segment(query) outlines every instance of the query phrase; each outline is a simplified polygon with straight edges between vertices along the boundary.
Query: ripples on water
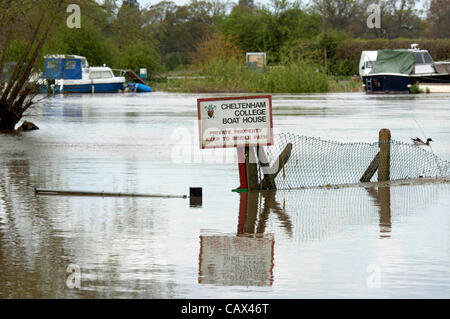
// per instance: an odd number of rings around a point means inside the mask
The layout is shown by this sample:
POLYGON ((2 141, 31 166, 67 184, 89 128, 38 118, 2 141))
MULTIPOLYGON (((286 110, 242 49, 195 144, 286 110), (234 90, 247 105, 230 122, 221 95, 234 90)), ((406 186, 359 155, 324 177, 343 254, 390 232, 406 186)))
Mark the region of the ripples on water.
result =
MULTIPOLYGON (((148 95, 94 95, 55 97, 34 108, 26 118, 39 126, 42 130, 21 134, 0 136, 0 297, 43 298, 284 298, 311 297, 449 297, 450 285, 449 254, 449 229, 450 185, 424 185, 375 188, 321 189, 241 195, 230 193, 238 184, 234 150, 218 151, 199 151, 196 124, 196 96, 156 93, 148 95), (190 186, 204 187, 203 207, 192 209, 185 199, 35 197, 34 187, 42 188, 151 193, 186 194, 190 186), (68 289, 66 268, 72 264, 78 265, 81 272, 81 289, 68 289), (380 272, 380 288, 368 288, 372 268, 380 272)), ((275 127, 279 130, 342 141, 376 141, 380 127, 390 127, 395 139, 407 141, 424 131, 436 141, 433 149, 442 159, 450 160, 450 112, 449 95, 423 95, 419 97, 369 97, 359 94, 331 94, 327 95, 274 96, 275 127)))

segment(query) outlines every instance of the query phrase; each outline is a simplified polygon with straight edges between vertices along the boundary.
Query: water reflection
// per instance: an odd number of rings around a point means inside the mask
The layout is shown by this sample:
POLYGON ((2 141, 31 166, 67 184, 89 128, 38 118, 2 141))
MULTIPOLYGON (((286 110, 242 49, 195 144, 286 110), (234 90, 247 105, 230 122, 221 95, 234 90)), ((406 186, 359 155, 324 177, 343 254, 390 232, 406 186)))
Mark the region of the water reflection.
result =
POLYGON ((285 226, 290 225, 287 229, 292 228, 293 240, 300 242, 307 242, 326 239, 337 235, 355 231, 359 228, 373 225, 374 221, 377 221, 379 236, 383 238, 389 238, 393 232, 392 219, 398 220, 406 216, 411 216, 428 209, 437 198, 441 189, 447 185, 415 185, 413 186, 401 186, 370 188, 346 188, 329 190, 325 189, 313 189, 294 191, 279 191, 272 195, 279 202, 285 202, 284 213, 289 222, 281 224, 285 226))
POLYGON ((326 239, 351 230, 357 231, 357 227, 373 226, 376 221, 380 238, 391 238, 392 226, 392 218, 398 220, 404 217, 414 215, 427 209, 437 198, 441 189, 448 185, 414 185, 412 186, 391 186, 363 188, 319 189, 307 189, 295 191, 275 191, 253 192, 240 195, 240 209, 237 230, 237 234, 251 234, 278 233, 285 238, 300 242, 307 242, 326 239), (393 202, 395 207, 390 207, 393 202))
POLYGON ((266 232, 267 222, 272 212, 279 220, 286 232, 291 238, 292 234, 292 223, 290 218, 286 211, 285 206, 286 204, 284 199, 282 205, 276 200, 276 191, 265 191, 263 192, 252 192, 240 194, 240 206, 238 228, 238 234, 263 234, 266 232))
MULTIPOLYGON (((324 189, 314 189, 294 191, 269 191, 244 193, 240 194, 237 234, 229 234, 205 232, 200 236, 199 283, 226 286, 259 286, 272 285, 274 280, 272 270, 274 263, 273 259, 274 253, 275 237, 282 241, 289 240, 307 243, 307 242, 339 237, 343 235, 352 237, 366 228, 373 232, 372 226, 376 218, 380 238, 390 238, 392 231, 391 186, 365 188, 346 188, 330 190, 324 189)), ((395 202, 400 209, 394 209, 395 218, 412 215, 431 204, 437 195, 440 186, 432 185, 403 186, 394 186, 395 202)))
POLYGON ((212 284, 220 286, 270 286, 273 284, 274 250, 274 239, 272 234, 261 236, 249 236, 225 234, 209 234, 205 231, 200 237, 199 272, 199 284, 212 284))
MULTIPOLYGON (((33 182, 29 161, 25 159, 11 160, 0 166, 0 247, 0 294, 1 298, 29 298, 58 297, 65 286, 65 269, 59 265, 65 264, 66 251, 62 238, 58 236, 58 232, 53 228, 51 220, 45 215, 34 215, 41 205, 34 196, 32 188, 33 182)), ((70 291, 67 296, 71 297, 70 291)))
POLYGON ((273 192, 251 192, 239 194, 240 198, 237 234, 216 234, 203 231, 200 238, 199 273, 199 284, 211 284, 223 286, 269 286, 273 284, 274 251, 275 239, 272 233, 265 234, 266 225, 270 212, 274 211, 280 219, 284 221, 288 232, 292 232, 289 218, 276 200, 273 192))
MULTIPOLYGON (((223 297, 244 298, 250 295, 255 298, 338 297, 448 297, 449 273, 448 208, 450 204, 450 185, 423 185, 376 188, 322 189, 278 192, 250 193, 240 197, 227 191, 236 186, 238 178, 234 164, 203 162, 186 164, 171 163, 170 132, 179 127, 191 130, 196 120, 196 95, 156 95, 130 97, 124 95, 78 96, 56 97, 30 110, 26 118, 41 127, 40 131, 0 136, 0 297, 69 298, 219 298, 223 297), (35 197, 33 187, 64 189, 106 190, 121 192, 184 194, 192 186, 202 186, 205 191, 202 206, 192 210, 185 200, 177 200, 35 197), (383 273, 381 289, 368 289, 366 284, 369 264, 379 264, 383 273), (66 267, 71 264, 79 264, 82 274, 81 289, 68 289, 66 267), (202 243, 199 251, 199 233, 202 243)), ((416 117, 427 134, 440 141, 432 150, 447 160, 450 156, 448 121, 450 117, 447 95, 416 97, 416 101, 378 100, 358 95, 318 95, 294 98, 295 103, 284 103, 283 97, 273 99, 275 112, 301 111, 321 114, 323 108, 331 109, 321 116, 276 116, 276 127, 284 131, 343 141, 374 141, 380 127, 394 127, 399 140, 408 140, 417 133, 416 117), (342 118, 336 122, 333 112, 342 118)), ((197 144, 187 142, 191 149, 198 148, 197 144)))
POLYGON ((379 187, 376 191, 375 187, 371 188, 366 188, 367 192, 373 199, 375 203, 379 208, 379 213, 380 219, 379 223, 380 229, 380 238, 389 238, 391 231, 391 189, 388 185, 383 187, 379 187))
POLYGON ((171 298, 180 292, 174 279, 174 266, 168 265, 162 267, 157 261, 159 247, 153 235, 156 224, 161 227, 166 227, 164 218, 156 218, 148 205, 157 201, 130 199, 52 198, 34 196, 34 186, 40 184, 40 174, 28 159, 21 159, 24 154, 16 153, 16 159, 0 162, 0 298, 115 298, 119 297, 142 298, 171 298), (81 268, 81 289, 71 289, 66 285, 68 277, 67 266, 75 264, 81 268), (165 277, 164 281, 158 279, 165 277))

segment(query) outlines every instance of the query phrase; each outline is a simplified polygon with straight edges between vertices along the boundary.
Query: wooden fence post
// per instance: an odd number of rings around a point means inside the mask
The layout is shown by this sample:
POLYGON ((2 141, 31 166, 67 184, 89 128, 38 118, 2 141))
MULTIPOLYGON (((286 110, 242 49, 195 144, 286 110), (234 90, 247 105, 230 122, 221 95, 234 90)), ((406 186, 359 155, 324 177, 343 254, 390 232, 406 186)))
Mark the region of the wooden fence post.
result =
POLYGON ((379 165, 379 159, 380 153, 377 153, 377 154, 370 164, 369 166, 364 173, 360 180, 360 182, 364 183, 366 182, 370 182, 371 179, 378 169, 379 165))
POLYGON ((389 129, 381 129, 379 133, 379 143, 380 151, 379 156, 378 179, 379 182, 390 181, 390 149, 391 133, 389 129))

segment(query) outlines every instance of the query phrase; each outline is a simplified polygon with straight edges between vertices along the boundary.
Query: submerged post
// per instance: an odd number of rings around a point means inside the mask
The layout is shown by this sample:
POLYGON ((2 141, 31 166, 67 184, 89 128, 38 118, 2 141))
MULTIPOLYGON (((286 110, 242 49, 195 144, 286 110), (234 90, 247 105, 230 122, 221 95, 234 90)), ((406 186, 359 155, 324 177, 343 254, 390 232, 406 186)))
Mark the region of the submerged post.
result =
POLYGON ((246 161, 246 148, 244 147, 238 147, 237 149, 238 161, 238 165, 240 181, 240 186, 234 191, 247 191, 248 188, 247 183, 246 161))
POLYGON ((248 191, 260 190, 260 186, 258 178, 258 170, 256 156, 255 151, 255 147, 246 147, 245 152, 246 165, 247 187, 248 191))
POLYGON ((390 149, 391 133, 389 129, 381 129, 379 133, 379 145, 380 151, 379 156, 378 179, 379 182, 390 181, 390 149))
POLYGON ((198 208, 202 207, 202 203, 203 191, 201 187, 190 187, 190 196, 189 194, 190 202, 190 207, 193 208, 198 208))

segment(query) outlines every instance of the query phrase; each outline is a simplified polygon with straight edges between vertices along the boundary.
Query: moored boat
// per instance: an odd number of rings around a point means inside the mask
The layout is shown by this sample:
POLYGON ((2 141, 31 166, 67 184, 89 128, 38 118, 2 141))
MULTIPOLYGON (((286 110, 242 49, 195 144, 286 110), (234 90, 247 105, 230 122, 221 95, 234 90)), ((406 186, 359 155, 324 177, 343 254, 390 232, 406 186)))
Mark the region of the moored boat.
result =
POLYGON ((95 67, 90 67, 86 58, 81 56, 71 55, 47 55, 45 59, 44 71, 39 82, 41 93, 116 93, 124 89, 125 77, 120 76, 116 77, 110 67, 105 66, 95 67))
POLYGON ((368 74, 362 75, 363 83, 366 93, 372 94, 381 93, 379 94, 394 93, 409 93, 411 86, 415 84, 450 84, 450 62, 434 62, 431 56, 427 50, 419 49, 417 44, 413 44, 410 49, 388 50, 379 50, 371 71, 368 74))

